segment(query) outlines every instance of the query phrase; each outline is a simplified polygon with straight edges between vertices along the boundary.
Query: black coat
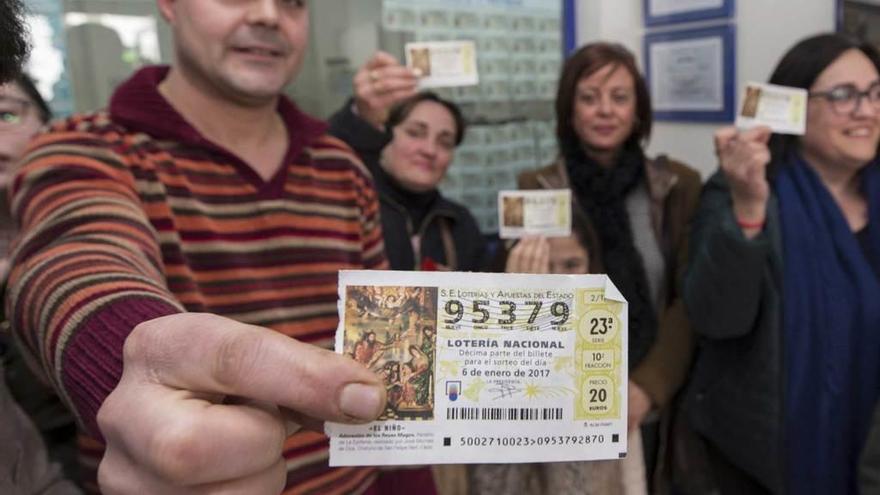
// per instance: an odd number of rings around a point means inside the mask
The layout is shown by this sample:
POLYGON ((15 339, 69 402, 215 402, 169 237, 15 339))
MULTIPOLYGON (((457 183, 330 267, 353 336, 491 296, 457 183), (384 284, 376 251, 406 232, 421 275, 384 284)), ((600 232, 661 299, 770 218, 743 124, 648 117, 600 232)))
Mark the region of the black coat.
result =
POLYGON ((412 216, 406 207, 407 199, 379 165, 380 153, 389 140, 389 136, 355 115, 350 101, 329 119, 329 133, 346 142, 358 155, 373 174, 380 201, 380 213, 387 257, 393 270, 420 270, 427 257, 448 269, 460 271, 481 271, 487 267, 487 251, 486 242, 474 218, 466 208, 444 197, 438 192, 434 193, 429 207, 420 225, 413 225, 412 216), (418 236, 419 252, 414 249, 414 236, 418 236))
POLYGON ((692 323, 701 343, 687 396, 687 404, 693 428, 711 442, 727 461, 775 494, 784 493, 783 385, 784 381, 783 346, 781 333, 782 283, 782 245, 778 205, 774 195, 768 204, 766 226, 761 234, 750 240, 745 238, 735 220, 728 183, 719 171, 707 183, 702 194, 700 207, 692 228, 692 255, 684 286, 684 297, 692 323))

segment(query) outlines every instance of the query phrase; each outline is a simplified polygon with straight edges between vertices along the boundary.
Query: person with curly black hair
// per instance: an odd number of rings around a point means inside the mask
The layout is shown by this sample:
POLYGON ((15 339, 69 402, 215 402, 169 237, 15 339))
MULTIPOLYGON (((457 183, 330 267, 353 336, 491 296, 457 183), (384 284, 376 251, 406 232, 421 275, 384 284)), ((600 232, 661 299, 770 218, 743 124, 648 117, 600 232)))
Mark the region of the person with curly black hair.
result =
POLYGON ((17 75, 28 52, 28 43, 25 36, 26 30, 23 17, 23 7, 19 0, 0 0, 0 83, 6 82, 17 75))

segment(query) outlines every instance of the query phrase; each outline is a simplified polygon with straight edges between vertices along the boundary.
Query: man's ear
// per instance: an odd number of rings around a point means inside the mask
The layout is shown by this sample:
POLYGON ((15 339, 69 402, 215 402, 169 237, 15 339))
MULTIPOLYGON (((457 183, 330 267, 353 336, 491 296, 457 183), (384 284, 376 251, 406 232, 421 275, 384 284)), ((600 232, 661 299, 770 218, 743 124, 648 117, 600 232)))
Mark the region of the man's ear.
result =
POLYGON ((173 25, 175 22, 176 16, 174 10, 174 5, 177 0, 156 0, 158 9, 163 18, 170 24, 173 25))

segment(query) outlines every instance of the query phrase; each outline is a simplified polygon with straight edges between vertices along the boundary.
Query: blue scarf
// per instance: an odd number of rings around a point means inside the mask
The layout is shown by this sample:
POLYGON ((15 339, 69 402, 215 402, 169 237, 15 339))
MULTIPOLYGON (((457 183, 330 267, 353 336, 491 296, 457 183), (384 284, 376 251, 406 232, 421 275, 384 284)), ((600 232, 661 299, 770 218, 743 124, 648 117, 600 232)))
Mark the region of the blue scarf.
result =
MULTIPOLYGON (((857 494, 856 475, 858 457, 870 426, 870 420, 880 389, 880 282, 836 202, 815 172, 798 156, 781 167, 775 185, 780 207, 784 268, 783 331, 785 374, 785 444, 788 494, 857 494)), ((874 162, 862 171, 863 192, 869 203, 869 238, 874 257, 880 254, 880 164, 874 162)))

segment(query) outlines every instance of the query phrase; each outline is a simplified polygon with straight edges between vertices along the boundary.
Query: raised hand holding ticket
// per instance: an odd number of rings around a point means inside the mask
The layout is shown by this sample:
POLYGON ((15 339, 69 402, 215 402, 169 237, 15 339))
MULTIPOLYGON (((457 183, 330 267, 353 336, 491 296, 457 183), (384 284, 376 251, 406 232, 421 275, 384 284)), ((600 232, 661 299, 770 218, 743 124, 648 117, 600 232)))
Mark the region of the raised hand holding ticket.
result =
POLYGON ((355 271, 341 272, 339 277, 340 321, 335 348, 384 377, 389 402, 378 421, 364 425, 327 424, 326 430, 331 439, 331 466, 453 463, 540 462, 616 459, 625 455, 627 440, 627 303, 605 275, 546 275, 355 271))

